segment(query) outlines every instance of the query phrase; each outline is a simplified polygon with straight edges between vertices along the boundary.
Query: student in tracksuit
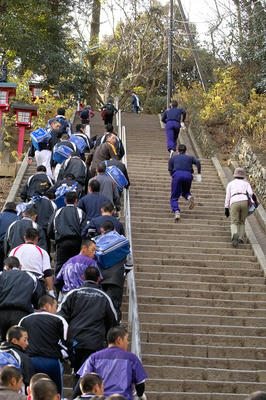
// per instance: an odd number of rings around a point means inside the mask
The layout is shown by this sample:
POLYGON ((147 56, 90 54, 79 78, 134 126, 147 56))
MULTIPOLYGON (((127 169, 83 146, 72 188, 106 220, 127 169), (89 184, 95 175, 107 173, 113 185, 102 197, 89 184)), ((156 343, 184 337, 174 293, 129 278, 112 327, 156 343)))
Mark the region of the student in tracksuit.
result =
POLYGON ((65 262, 70 258, 78 254, 79 254, 81 245, 81 232, 86 223, 85 214, 77 205, 78 200, 75 192, 68 192, 65 199, 66 207, 63 207, 56 211, 54 215, 52 216, 48 226, 48 234, 50 237, 55 239, 56 247, 56 261, 55 272, 58 273, 65 262))
POLYGON ((166 127, 166 133, 167 149, 169 152, 171 157, 173 154, 176 150, 178 134, 179 134, 180 126, 184 123, 186 116, 186 112, 185 110, 181 108, 177 108, 178 104, 177 101, 173 101, 170 105, 170 109, 164 111, 163 115, 161 120, 166 124, 165 129, 166 127), (182 117, 182 122, 181 120, 182 117))
POLYGON ((192 156, 186 155, 186 147, 183 143, 178 146, 178 153, 169 159, 168 166, 168 171, 172 177, 171 190, 171 194, 170 203, 172 210, 175 214, 175 219, 177 222, 180 218, 180 209, 178 204, 178 200, 181 195, 187 200, 189 205, 189 209, 194 209, 194 199, 191 195, 190 191, 193 178, 192 171, 193 173, 193 165, 197 165, 198 175, 198 181, 202 180, 201 179, 201 165, 199 160, 192 156))

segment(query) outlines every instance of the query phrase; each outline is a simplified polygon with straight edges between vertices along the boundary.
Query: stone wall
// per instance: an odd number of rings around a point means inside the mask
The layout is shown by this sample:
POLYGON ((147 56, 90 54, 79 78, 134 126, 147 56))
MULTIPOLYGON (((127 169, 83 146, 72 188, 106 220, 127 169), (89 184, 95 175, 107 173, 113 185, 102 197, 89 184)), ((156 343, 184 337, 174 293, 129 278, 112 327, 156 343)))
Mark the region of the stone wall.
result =
POLYGON ((243 137, 238 142, 232 155, 232 159, 236 160, 240 166, 244 168, 248 175, 248 179, 252 186, 256 194, 259 198, 261 203, 266 207, 266 171, 265 167, 261 162, 253 151, 251 147, 243 137))
POLYGON ((191 136, 193 136, 199 146, 202 153, 205 158, 210 158, 215 156, 216 154, 215 148, 215 144, 211 136, 202 126, 198 124, 197 118, 196 118, 192 116, 191 120, 190 121, 188 131, 191 136))

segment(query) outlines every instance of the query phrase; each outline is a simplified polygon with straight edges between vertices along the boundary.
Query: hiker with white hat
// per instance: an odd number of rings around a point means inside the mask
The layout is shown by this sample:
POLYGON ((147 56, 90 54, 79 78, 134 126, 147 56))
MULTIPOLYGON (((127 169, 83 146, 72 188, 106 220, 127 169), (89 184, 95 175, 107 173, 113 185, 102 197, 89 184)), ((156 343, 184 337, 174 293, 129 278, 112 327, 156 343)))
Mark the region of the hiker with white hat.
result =
POLYGON ((231 217, 231 231, 232 243, 233 247, 237 247, 239 243, 244 243, 245 225, 245 220, 248 215, 248 198, 247 193, 251 196, 254 195, 252 189, 248 181, 244 179, 245 177, 245 170, 239 167, 235 169, 234 174, 234 179, 228 184, 226 189, 225 208, 225 217, 231 217))

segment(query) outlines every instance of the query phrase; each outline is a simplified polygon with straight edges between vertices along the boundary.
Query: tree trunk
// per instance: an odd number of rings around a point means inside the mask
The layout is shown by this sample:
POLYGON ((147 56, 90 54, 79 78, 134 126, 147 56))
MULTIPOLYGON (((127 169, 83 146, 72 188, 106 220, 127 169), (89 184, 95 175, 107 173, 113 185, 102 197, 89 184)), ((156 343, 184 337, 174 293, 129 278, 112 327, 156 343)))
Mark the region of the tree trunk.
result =
POLYGON ((100 22, 101 4, 100 0, 93 0, 92 11, 91 27, 90 34, 90 38, 88 52, 88 60, 92 75, 94 79, 88 91, 88 97, 87 102, 91 105, 92 109, 96 109, 97 97, 97 83, 96 72, 95 67, 97 63, 99 57, 96 50, 96 54, 90 54, 91 50, 90 49, 95 46, 98 46, 99 44, 100 22))

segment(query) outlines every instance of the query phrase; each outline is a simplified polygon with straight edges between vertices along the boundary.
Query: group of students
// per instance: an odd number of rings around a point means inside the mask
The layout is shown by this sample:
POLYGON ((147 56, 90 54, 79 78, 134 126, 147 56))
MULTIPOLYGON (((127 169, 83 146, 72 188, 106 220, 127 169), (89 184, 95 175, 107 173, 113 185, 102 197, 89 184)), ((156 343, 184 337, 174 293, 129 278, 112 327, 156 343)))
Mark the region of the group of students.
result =
MULTIPOLYGON (((0 335, 3 343, 0 347, 0 366, 3 354, 9 352, 16 356, 22 372, 24 386, 30 386, 30 378, 34 373, 47 373, 56 386, 57 393, 62 397, 62 360, 68 359, 73 369, 73 387, 77 386, 73 396, 94 397, 78 390, 85 385, 77 383, 80 377, 84 377, 89 373, 97 373, 104 383, 106 396, 117 393, 123 395, 129 400, 133 398, 132 391, 135 384, 139 397, 143 398, 146 374, 138 358, 127 350, 128 342, 128 333, 121 325, 121 309, 125 276, 133 267, 129 250, 120 258, 106 267, 95 257, 97 237, 106 237, 113 232, 124 236, 124 227, 119 220, 120 198, 121 194, 113 180, 106 172, 107 165, 114 165, 123 172, 127 179, 127 188, 130 184, 125 165, 120 161, 124 154, 123 144, 112 131, 112 126, 106 126, 105 133, 95 139, 91 165, 87 166, 86 151, 84 153, 85 161, 75 148, 68 159, 62 162, 55 175, 56 166, 52 162, 52 148, 49 143, 59 140, 54 146, 60 143, 71 144, 72 126, 66 121, 63 128, 57 117, 49 123, 50 135, 47 146, 29 154, 29 158, 35 155, 38 166, 35 174, 28 179, 21 191, 22 204, 7 203, 0 217, 0 271, 0 335), (52 268, 50 255, 55 249, 54 268, 52 268), (100 361, 91 366, 98 356, 100 361), (117 381, 119 374, 125 378, 117 381), (112 352, 112 362, 108 358, 112 352), (59 134, 61 127, 64 131, 59 134)), ((60 109, 60 117, 65 113, 60 109)), ((32 399, 40 400, 33 395, 32 399)))

